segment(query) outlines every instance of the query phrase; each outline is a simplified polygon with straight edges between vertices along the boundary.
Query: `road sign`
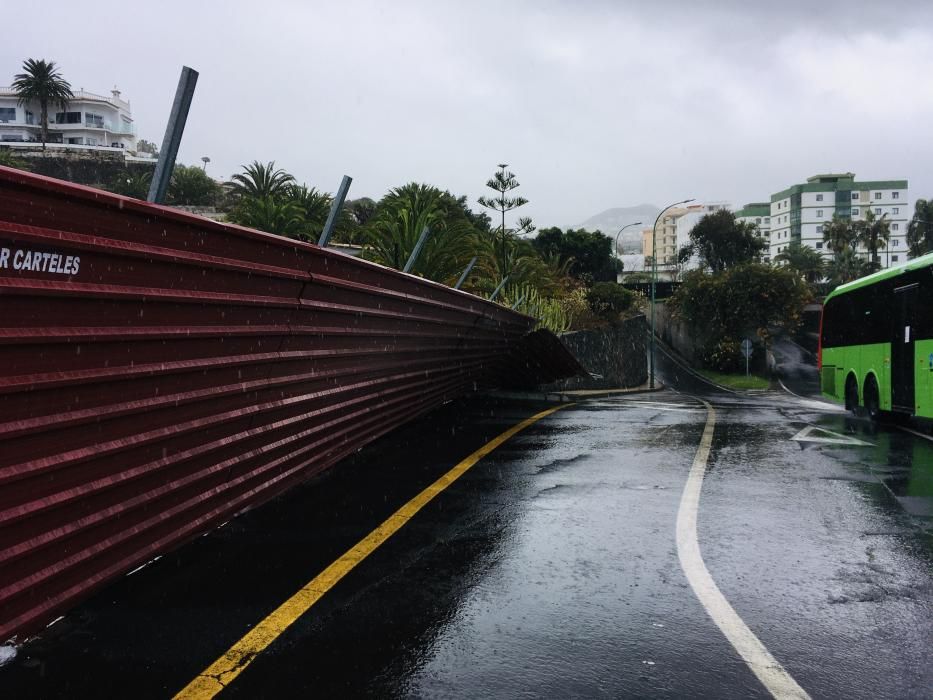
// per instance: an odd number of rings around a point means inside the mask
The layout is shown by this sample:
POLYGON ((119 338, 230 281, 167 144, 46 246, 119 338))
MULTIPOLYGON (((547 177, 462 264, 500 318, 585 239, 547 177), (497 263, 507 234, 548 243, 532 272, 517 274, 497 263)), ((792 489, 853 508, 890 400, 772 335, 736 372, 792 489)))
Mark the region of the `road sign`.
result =
POLYGON ((746 338, 742 341, 741 346, 741 352, 745 358, 749 358, 752 353, 752 341, 746 338))

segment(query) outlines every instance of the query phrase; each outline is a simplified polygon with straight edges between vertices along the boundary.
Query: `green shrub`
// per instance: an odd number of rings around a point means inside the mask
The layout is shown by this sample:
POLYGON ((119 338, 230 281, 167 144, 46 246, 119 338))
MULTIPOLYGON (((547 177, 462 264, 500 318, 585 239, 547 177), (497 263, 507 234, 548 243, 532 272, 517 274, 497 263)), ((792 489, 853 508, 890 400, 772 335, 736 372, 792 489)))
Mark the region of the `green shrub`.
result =
POLYGON ((744 370, 744 357, 741 352, 739 339, 731 337, 725 337, 707 346, 701 354, 701 362, 708 368, 725 373, 730 373, 744 370))
POLYGON ((618 320, 621 314, 631 308, 635 300, 635 294, 614 282, 600 282, 593 285, 586 293, 586 301, 594 314, 610 322, 618 320))

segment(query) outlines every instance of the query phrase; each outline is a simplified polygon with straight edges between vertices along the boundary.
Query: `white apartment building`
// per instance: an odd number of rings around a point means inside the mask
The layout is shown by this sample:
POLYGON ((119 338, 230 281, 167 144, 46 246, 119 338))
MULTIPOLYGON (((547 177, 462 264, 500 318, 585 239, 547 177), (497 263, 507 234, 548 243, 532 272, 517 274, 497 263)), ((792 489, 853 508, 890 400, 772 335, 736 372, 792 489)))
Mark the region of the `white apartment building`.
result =
MULTIPOLYGON (((752 224, 756 226, 758 231, 758 236, 770 246, 771 219, 770 214, 770 204, 767 202, 746 203, 742 208, 735 212, 736 221, 752 224)), ((765 253, 762 257, 762 262, 769 263, 771 259, 769 248, 765 248, 765 253)))
MULTIPOLYGON (((122 99, 120 91, 115 88, 108 97, 80 90, 74 92, 74 98, 68 102, 65 112, 57 102, 48 106, 48 143, 58 148, 120 150, 136 154, 136 133, 129 102, 122 99)), ((0 144, 13 147, 41 142, 40 110, 38 102, 19 105, 15 92, 10 87, 0 87, 0 144)))
MULTIPOLYGON (((794 185, 771 196, 770 211, 771 225, 769 253, 771 260, 795 240, 822 253, 827 260, 832 259, 832 251, 827 248, 823 240, 823 225, 832 219, 834 214, 844 219, 864 220, 866 211, 870 210, 879 218, 884 215, 890 224, 890 242, 879 253, 881 264, 884 268, 904 262, 907 258, 906 232, 911 215, 907 180, 893 180, 856 182, 854 173, 812 175, 804 184, 794 185)), ((859 247, 860 252, 867 256, 867 251, 859 247)))

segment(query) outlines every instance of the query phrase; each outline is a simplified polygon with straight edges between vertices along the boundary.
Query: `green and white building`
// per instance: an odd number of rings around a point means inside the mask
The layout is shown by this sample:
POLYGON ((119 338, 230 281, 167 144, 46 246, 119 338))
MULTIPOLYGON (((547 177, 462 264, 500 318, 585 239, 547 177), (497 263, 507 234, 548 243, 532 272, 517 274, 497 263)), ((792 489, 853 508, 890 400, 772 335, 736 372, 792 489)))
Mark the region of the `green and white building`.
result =
POLYGON ((763 257, 763 262, 768 263, 771 259, 770 251, 771 211, 770 203, 766 202, 756 202, 746 204, 740 209, 735 212, 736 221, 753 224, 757 227, 759 237, 763 239, 769 246, 763 257))
MULTIPOLYGON (((886 268, 907 261, 906 231, 911 214, 907 180, 893 180, 857 182, 853 173, 831 173, 811 176, 804 184, 796 184, 771 196, 770 209, 770 259, 780 253, 794 240, 821 252, 827 260, 832 257, 823 240, 823 225, 835 215, 845 219, 864 220, 866 211, 872 210, 879 219, 883 214, 890 223, 890 240, 887 246, 879 252, 882 267, 886 268)), ((863 248, 858 250, 867 254, 863 248)))

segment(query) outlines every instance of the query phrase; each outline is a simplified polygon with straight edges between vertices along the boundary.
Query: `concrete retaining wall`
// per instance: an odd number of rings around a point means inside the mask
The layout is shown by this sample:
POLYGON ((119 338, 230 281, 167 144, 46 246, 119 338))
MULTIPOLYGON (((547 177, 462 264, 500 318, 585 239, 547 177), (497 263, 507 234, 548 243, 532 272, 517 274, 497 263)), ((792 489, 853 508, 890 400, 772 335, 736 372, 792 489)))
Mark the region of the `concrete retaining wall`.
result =
POLYGON ((639 386, 647 380, 647 324, 644 316, 638 316, 620 323, 600 329, 571 332, 562 335, 561 340, 588 372, 599 375, 599 378, 585 377, 575 377, 542 387, 549 391, 558 391, 578 389, 597 389, 620 388, 639 386))
POLYGON ((684 323, 671 317, 670 310, 666 303, 658 302, 655 305, 655 324, 657 335, 665 343, 686 359, 695 364, 699 364, 699 349, 687 329, 684 323))

